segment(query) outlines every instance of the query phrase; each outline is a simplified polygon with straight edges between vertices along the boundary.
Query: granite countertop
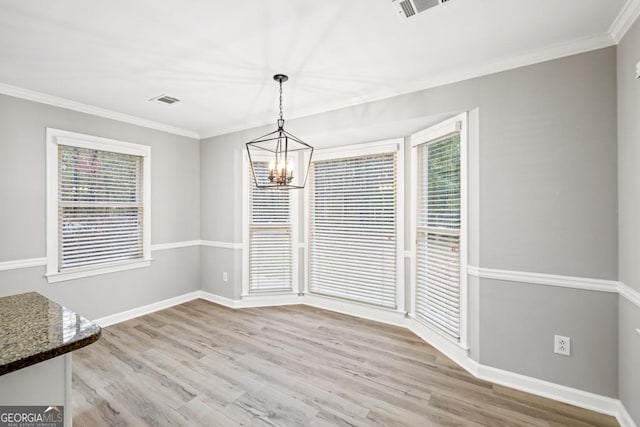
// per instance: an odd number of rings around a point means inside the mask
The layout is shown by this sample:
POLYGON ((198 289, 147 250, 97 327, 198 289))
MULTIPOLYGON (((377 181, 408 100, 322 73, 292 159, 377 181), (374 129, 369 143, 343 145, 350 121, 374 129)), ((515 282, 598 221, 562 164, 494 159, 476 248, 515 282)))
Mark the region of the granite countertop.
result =
POLYGON ((0 376, 67 353, 91 344, 99 339, 101 335, 101 328, 97 324, 82 317, 68 309, 35 292, 21 294, 0 298, 0 376))

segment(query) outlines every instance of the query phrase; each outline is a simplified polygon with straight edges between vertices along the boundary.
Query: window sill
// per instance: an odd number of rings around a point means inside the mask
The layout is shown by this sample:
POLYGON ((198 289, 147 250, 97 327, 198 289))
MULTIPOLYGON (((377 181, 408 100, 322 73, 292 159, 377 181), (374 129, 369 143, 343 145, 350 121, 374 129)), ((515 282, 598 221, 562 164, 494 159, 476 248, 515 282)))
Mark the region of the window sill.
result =
POLYGON ((46 275, 48 283, 54 283, 83 278, 100 275, 139 268, 147 267, 151 265, 152 259, 147 259, 139 261, 109 264, 103 266, 79 268, 67 271, 61 272, 50 273, 46 275))

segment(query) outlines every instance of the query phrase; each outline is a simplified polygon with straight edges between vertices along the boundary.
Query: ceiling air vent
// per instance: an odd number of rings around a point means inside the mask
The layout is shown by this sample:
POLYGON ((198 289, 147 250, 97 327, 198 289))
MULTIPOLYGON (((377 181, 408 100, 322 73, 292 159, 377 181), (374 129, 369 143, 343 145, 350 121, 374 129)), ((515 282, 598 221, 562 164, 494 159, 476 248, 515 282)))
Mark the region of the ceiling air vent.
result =
POLYGON ((162 104, 169 105, 179 102, 180 100, 174 97, 169 96, 164 94, 157 97, 150 99, 149 101, 157 102, 162 104))
POLYGON ((396 7, 397 13, 406 18, 409 18, 434 7, 444 3, 447 3, 451 0, 391 0, 393 5, 396 7))
POLYGON ((414 8, 410 0, 404 0, 399 3, 399 5, 403 14, 407 17, 413 16, 416 13, 414 8))

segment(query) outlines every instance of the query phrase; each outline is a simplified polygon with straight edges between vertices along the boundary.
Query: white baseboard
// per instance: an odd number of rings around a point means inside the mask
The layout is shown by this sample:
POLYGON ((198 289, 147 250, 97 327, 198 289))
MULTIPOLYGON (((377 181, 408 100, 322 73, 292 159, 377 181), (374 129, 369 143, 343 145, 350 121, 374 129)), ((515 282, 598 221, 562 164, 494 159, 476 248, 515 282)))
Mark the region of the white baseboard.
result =
POLYGON ((94 321, 104 327, 200 298, 233 309, 301 304, 363 318, 408 329, 451 359, 477 378, 507 387, 616 417, 622 427, 637 427, 630 415, 619 400, 504 370, 480 364, 469 357, 467 350, 450 342, 415 319, 406 317, 404 313, 312 295, 299 296, 295 294, 283 295, 249 296, 239 300, 234 300, 205 291, 195 291, 190 293, 101 318, 94 321))
POLYGON ((230 308, 237 308, 236 304, 240 300, 234 300, 205 291, 199 291, 199 298, 217 304, 230 308))
POLYGON ((349 302, 328 297, 324 297, 306 294, 300 298, 300 303, 310 306, 370 320, 395 326, 406 327, 406 320, 405 313, 387 309, 382 309, 367 305, 349 302))
POLYGON ((128 320, 164 309, 190 301, 195 299, 200 298, 200 291, 196 291, 143 306, 110 315, 93 320, 102 327, 106 327, 128 320))
MULTIPOLYGON (((415 319, 411 318, 408 323, 408 328, 417 335, 477 378, 507 387, 576 406, 616 417, 622 425, 620 408, 625 409, 619 400, 547 381, 481 364, 470 358, 467 351, 446 339, 415 319)), ((630 426, 635 427, 632 423, 630 426)))
POLYGON ((478 371, 476 376, 480 379, 511 388, 536 395, 612 416, 617 417, 619 406, 620 401, 616 399, 581 390, 566 386, 542 380, 532 377, 484 365, 478 363, 478 371))
POLYGON ((624 405, 621 401, 618 401, 618 411, 616 417, 621 427, 638 427, 634 421, 631 416, 626 409, 624 405))
POLYGON ((267 295, 261 296, 252 295, 248 296, 243 296, 241 300, 236 301, 235 308, 246 308, 267 307, 291 305, 296 305, 303 304, 303 301, 298 294, 290 294, 267 295))
POLYGON ((288 296, 283 300, 282 295, 274 296, 262 296, 246 298, 242 300, 235 300, 205 291, 195 291, 180 296, 160 301, 147 305, 93 320, 102 327, 106 327, 138 317, 158 311, 196 299, 201 299, 233 309, 241 308, 264 307, 297 304, 303 304, 297 295, 288 296))
POLYGON ((200 291, 200 298, 226 307, 235 309, 242 308, 270 307, 288 305, 303 304, 297 294, 279 295, 252 296, 244 297, 240 300, 235 300, 220 296, 207 291, 200 291))
POLYGON ((407 322, 406 327, 424 341, 428 343, 461 366, 471 374, 477 376, 478 363, 470 358, 468 350, 452 342, 414 318, 410 317, 407 322))

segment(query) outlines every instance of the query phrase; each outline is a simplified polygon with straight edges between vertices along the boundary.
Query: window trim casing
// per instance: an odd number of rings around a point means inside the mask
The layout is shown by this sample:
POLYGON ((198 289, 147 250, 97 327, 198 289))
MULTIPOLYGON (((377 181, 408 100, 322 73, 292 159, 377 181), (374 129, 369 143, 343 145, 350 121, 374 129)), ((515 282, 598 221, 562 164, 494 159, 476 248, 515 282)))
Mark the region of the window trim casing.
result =
POLYGON ((47 181, 46 194, 46 231, 47 269, 46 276, 48 283, 53 283, 149 266, 152 260, 151 255, 151 147, 112 139, 52 128, 46 128, 46 177, 47 181), (143 258, 138 260, 128 260, 73 268, 63 272, 58 271, 58 248, 59 244, 58 227, 58 144, 139 156, 143 157, 143 258))
MULTIPOLYGON (((249 289, 250 237, 250 207, 249 180, 253 180, 251 172, 251 166, 247 151, 243 151, 242 162, 242 263, 242 281, 241 298, 261 298, 266 296, 281 295, 296 295, 300 293, 299 269, 299 258, 298 254, 300 245, 299 238, 299 205, 300 201, 299 190, 272 190, 275 191, 290 191, 290 208, 289 217, 291 226, 292 252, 292 290, 279 292, 250 293, 249 289)), ((270 156, 266 154, 263 156, 252 156, 252 160, 263 161, 271 161, 270 156)), ((301 159, 296 159, 294 169, 295 173, 299 174, 300 170, 301 159)))
POLYGON ((305 248, 304 265, 304 279, 303 290, 304 294, 312 295, 316 298, 322 298, 330 300, 336 300, 348 305, 371 307, 375 309, 402 313, 406 315, 405 268, 404 256, 405 248, 404 230, 405 224, 405 197, 404 193, 405 171, 405 158, 404 153, 405 137, 394 138, 365 143, 360 143, 315 150, 312 161, 319 161, 396 152, 397 169, 396 228, 396 308, 375 307, 362 302, 346 300, 331 296, 311 294, 309 290, 309 263, 310 259, 309 242, 309 229, 310 223, 309 219, 310 199, 310 184, 304 188, 304 214, 303 235, 305 248))
POLYGON ((411 190, 409 207, 410 211, 410 221, 411 259, 409 275, 410 279, 410 306, 408 312, 410 317, 464 350, 469 351, 468 338, 468 286, 467 273, 468 251, 468 138, 468 112, 464 112, 423 130, 417 132, 409 136, 411 151, 411 190), (429 325, 419 320, 416 315, 416 276, 417 238, 416 232, 417 218, 418 164, 417 147, 451 133, 457 131, 457 123, 461 123, 460 132, 460 183, 461 189, 460 212, 461 216, 460 237, 460 341, 456 342, 429 325))

